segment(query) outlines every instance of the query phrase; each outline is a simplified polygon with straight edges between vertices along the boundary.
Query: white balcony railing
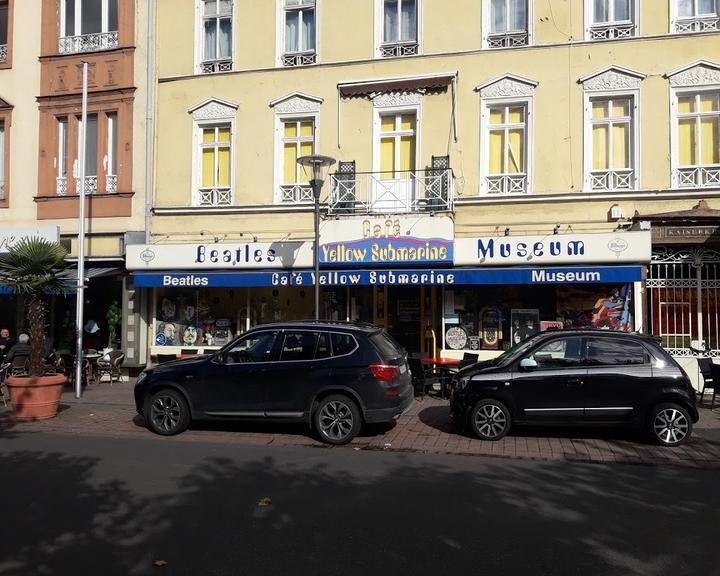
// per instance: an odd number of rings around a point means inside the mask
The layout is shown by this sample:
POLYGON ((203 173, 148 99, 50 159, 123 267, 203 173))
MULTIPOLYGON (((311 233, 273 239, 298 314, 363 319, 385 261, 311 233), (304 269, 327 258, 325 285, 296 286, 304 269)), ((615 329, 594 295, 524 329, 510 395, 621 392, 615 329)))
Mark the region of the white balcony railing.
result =
POLYGON ((199 206, 230 206, 232 203, 232 193, 230 188, 199 188, 196 193, 196 200, 195 204, 199 206))
POLYGON ((634 176, 634 169, 609 170, 592 170, 590 173, 590 186, 593 191, 631 190, 635 188, 634 176))
POLYGON ((605 40, 631 37, 635 35, 635 25, 631 22, 625 22, 621 23, 611 23, 599 25, 593 25, 590 29, 590 40, 605 40))
POLYGON ((112 31, 110 32, 89 34, 74 36, 61 37, 59 40, 59 45, 58 49, 60 54, 68 54, 88 52, 112 49, 118 46, 118 31, 112 31))
MULTIPOLYGON (((84 180, 85 184, 84 190, 84 194, 87 195, 96 194, 97 192, 98 181, 97 176, 86 176, 84 180)), ((76 190, 76 194, 80 194, 82 192, 81 187, 81 182, 80 178, 75 178, 76 190)))
POLYGON ((203 61, 200 65, 201 73, 206 74, 232 71, 232 59, 223 59, 219 60, 211 60, 203 61))
POLYGON ((512 174, 499 174, 491 175, 486 177, 487 194, 519 194, 527 192, 527 175, 523 173, 516 173, 512 174))
POLYGON ((105 180, 105 191, 108 193, 117 193, 117 175, 106 175, 105 180))
POLYGON ((713 31, 720 31, 720 17, 714 16, 707 18, 684 18, 676 20, 674 28, 676 33, 687 33, 713 31))
POLYGON ((7 44, 0 44, 0 64, 5 63, 7 60, 7 54, 8 48, 7 44))
POLYGON ((488 48, 505 48, 512 47, 527 46, 529 42, 529 36, 526 30, 519 32, 497 33, 488 34, 487 41, 488 48))
POLYGON ((67 177, 56 177, 56 196, 67 196, 67 177))
POLYGON ((289 185, 280 185, 280 203, 292 204, 308 202, 312 203, 314 200, 312 189, 308 184, 289 184, 289 185))
POLYGON ((677 186, 681 188, 702 187, 720 187, 720 165, 709 165, 707 166, 680 168, 676 169, 675 174, 677 186))
POLYGON ((380 55, 383 57, 397 57, 417 55, 419 51, 419 45, 417 41, 408 41, 406 42, 382 43, 379 48, 380 55))
POLYGON ((331 175, 328 202, 328 213, 337 215, 342 214, 395 213, 405 213, 439 211, 453 211, 455 186, 452 170, 448 168, 388 173, 373 172, 369 173, 338 173, 331 175))
POLYGON ((282 62, 283 66, 291 67, 309 65, 315 64, 317 60, 317 55, 315 51, 287 53, 282 56, 282 62))

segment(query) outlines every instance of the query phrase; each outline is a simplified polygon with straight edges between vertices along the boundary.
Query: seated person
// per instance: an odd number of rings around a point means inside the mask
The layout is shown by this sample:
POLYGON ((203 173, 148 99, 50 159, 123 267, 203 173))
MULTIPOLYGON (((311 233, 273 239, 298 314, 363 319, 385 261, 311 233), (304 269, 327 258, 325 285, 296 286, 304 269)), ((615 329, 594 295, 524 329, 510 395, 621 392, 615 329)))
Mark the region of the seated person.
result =
POLYGON ((29 336, 23 333, 19 335, 18 339, 18 343, 13 346, 8 354, 6 358, 6 362, 12 362, 13 358, 18 357, 29 357, 30 353, 29 336))
POLYGON ((2 362, 4 357, 8 354, 10 350, 16 343, 15 339, 11 338, 9 330, 6 328, 2 328, 0 331, 0 362, 2 362))

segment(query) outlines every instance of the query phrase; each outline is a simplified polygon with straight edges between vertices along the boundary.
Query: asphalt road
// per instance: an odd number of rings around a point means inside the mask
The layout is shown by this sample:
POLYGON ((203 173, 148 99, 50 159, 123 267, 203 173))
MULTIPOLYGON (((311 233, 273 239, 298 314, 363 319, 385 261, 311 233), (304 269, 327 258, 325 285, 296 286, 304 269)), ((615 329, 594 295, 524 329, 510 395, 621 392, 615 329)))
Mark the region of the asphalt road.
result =
POLYGON ((0 436, 0 531, 0 575, 250 575, 481 574, 538 575, 703 575, 718 574, 717 538, 720 518, 720 472, 666 467, 584 464, 311 448, 253 447, 157 439, 115 439, 16 432, 0 436))

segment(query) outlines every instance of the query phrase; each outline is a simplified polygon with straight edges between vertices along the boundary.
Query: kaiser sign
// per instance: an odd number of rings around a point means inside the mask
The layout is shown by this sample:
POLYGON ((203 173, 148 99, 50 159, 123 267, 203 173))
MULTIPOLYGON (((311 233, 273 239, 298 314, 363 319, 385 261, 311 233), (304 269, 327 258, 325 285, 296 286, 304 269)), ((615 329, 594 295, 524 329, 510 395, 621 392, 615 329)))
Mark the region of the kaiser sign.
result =
POLYGON ((649 231, 585 234, 569 234, 538 236, 515 236, 460 238, 455 240, 455 264, 459 266, 484 264, 485 265, 548 264, 583 264, 643 262, 649 262, 651 254, 651 235, 649 231))

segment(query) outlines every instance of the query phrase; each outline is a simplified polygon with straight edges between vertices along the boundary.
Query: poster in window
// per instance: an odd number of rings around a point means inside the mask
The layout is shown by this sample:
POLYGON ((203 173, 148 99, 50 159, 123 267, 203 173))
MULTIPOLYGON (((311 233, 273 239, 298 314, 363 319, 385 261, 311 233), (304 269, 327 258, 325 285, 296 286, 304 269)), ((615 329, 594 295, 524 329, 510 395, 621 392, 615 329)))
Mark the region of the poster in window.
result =
POLYGON ((511 309, 511 340, 513 345, 520 343, 539 331, 539 309, 511 309))

